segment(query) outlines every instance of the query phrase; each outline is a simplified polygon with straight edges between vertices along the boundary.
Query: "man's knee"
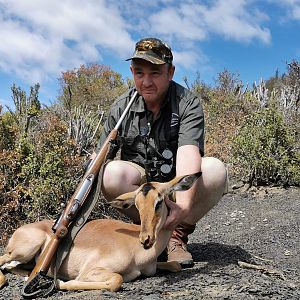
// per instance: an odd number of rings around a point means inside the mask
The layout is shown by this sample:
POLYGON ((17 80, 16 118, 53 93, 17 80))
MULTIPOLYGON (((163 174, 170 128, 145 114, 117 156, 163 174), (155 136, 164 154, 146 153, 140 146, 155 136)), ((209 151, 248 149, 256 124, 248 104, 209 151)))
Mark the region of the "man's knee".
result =
POLYGON ((189 224, 195 224, 209 211, 219 202, 223 195, 226 188, 227 174, 226 165, 218 159, 211 157, 203 157, 202 160, 201 171, 202 169, 202 175, 198 181, 198 188, 196 197, 192 208, 188 217, 184 221, 189 224))
POLYGON ((119 163, 118 161, 111 161, 107 163, 106 164, 104 170, 104 175, 103 175, 106 180, 117 179, 117 178, 122 177, 122 172, 124 172, 122 168, 120 168, 119 163))
POLYGON ((223 189, 225 194, 227 192, 228 180, 228 174, 227 169, 224 163, 220 160, 216 158, 212 157, 204 157, 202 160, 202 165, 201 167, 203 175, 203 179, 204 183, 207 187, 211 186, 215 188, 219 188, 223 189))
POLYGON ((129 162, 120 160, 116 160, 114 161, 110 161, 110 162, 106 164, 104 171, 104 182, 107 184, 118 185, 120 184, 139 185, 141 184, 142 176, 141 172, 142 172, 139 168, 139 166, 134 164, 134 163, 129 162))
MULTIPOLYGON (((120 160, 115 160, 117 161, 112 161, 106 164, 104 171, 102 188, 102 192, 106 200, 109 202, 122 194, 136 190, 138 188, 141 181, 141 174, 139 168, 135 164, 120 160)), ((133 207, 126 210, 119 210, 126 215, 135 222, 139 222, 139 216, 138 212, 135 207, 133 207)))
POLYGON ((132 191, 136 189, 140 185, 141 179, 141 175, 138 169, 133 166, 133 165, 121 160, 115 160, 117 161, 112 161, 106 164, 104 171, 103 178, 102 191, 106 199, 111 200, 120 195, 124 193, 132 191))

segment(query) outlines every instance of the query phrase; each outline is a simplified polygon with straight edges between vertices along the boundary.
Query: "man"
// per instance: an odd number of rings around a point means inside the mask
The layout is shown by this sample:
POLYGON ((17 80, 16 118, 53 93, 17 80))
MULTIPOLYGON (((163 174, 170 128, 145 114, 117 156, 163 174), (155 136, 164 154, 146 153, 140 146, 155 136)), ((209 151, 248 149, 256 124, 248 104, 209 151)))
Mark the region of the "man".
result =
MULTIPOLYGON (((160 40, 155 38, 145 38, 136 43, 135 51, 132 57, 128 59, 131 63, 130 67, 135 83, 135 87, 117 99, 111 107, 98 147, 99 149, 110 131, 112 130, 135 90, 138 91, 139 96, 132 105, 119 130, 119 136, 110 154, 109 161, 104 168, 102 191, 105 198, 109 201, 126 192, 133 191, 146 181, 167 181, 176 176, 184 175, 202 171, 202 175, 190 190, 176 193, 176 203, 167 199, 166 202, 170 210, 165 227, 174 231, 172 237, 167 248, 168 254, 168 261, 179 261, 183 267, 188 267, 193 265, 192 255, 187 251, 188 236, 194 231, 196 223, 220 200, 224 192, 226 184, 226 168, 222 162, 214 158, 203 157, 204 153, 204 120, 202 108, 199 99, 186 89, 173 81, 173 77, 175 69, 171 48, 160 40), (121 160, 112 160, 120 148, 121 160)), ((139 222, 137 210, 133 208, 125 213, 135 222, 139 222)))

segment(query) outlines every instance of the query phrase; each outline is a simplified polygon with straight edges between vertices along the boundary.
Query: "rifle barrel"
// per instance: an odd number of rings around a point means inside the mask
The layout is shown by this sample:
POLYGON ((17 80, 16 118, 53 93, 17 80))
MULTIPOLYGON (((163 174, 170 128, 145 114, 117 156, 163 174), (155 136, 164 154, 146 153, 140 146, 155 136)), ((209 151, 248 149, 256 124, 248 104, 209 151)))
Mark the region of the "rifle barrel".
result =
POLYGON ((135 91, 128 104, 121 116, 114 128, 114 129, 118 130, 123 120, 131 106, 135 99, 138 94, 138 93, 139 92, 135 91))

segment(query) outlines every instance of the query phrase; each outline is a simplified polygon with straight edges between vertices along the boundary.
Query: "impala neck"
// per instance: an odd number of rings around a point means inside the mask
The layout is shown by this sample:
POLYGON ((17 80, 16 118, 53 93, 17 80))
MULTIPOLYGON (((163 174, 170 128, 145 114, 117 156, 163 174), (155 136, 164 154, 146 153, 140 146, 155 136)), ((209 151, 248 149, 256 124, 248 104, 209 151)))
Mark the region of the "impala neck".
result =
POLYGON ((158 234, 156 240, 156 241, 154 245, 156 253, 161 253, 167 246, 172 234, 172 231, 164 229, 161 229, 158 234))

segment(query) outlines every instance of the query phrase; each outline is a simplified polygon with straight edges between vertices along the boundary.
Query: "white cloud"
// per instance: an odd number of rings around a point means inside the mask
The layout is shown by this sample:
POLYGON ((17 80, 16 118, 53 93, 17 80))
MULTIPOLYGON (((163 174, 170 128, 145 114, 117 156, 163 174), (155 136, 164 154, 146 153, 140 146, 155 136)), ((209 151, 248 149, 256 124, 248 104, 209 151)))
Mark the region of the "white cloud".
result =
POLYGON ((224 37, 235 40, 239 42, 250 42, 255 39, 267 44, 270 43, 271 37, 269 30, 261 26, 261 23, 267 19, 266 15, 256 9, 244 0, 221 0, 217 1, 211 1, 209 5, 199 4, 199 1, 186 1, 177 8, 173 7, 172 9, 166 8, 150 16, 150 22, 157 33, 173 35, 180 39, 184 39, 196 41, 201 41, 209 37, 210 33, 216 33, 224 37))
POLYGON ((209 40, 213 34, 222 39, 234 40, 240 43, 250 43, 255 41, 259 41, 264 44, 269 44, 271 41, 271 35, 270 30, 262 26, 262 23, 268 20, 268 16, 254 6, 252 1, 236 0, 200 1, 190 0, 188 1, 179 1, 172 7, 163 7, 161 10, 155 11, 149 16, 148 21, 151 26, 152 31, 157 35, 165 37, 168 42, 177 46, 175 58, 178 63, 186 67, 192 67, 197 63, 203 66, 208 63, 208 58, 199 48, 202 42, 209 40))
POLYGON ((300 20, 300 1, 298 0, 293 0, 295 1, 289 0, 291 1, 285 1, 288 7, 289 13, 291 18, 296 20, 300 20))
MULTIPOLYGON (((259 8, 257 0, 218 0, 210 1, 188 0, 155 0, 151 1, 129 0, 113 0, 109 1, 101 0, 53 0, 49 1, 39 0, 0 0, 0 70, 15 75, 31 84, 59 76, 60 72, 91 62, 102 62, 104 53, 110 53, 114 57, 126 58, 132 53, 135 37, 139 38, 150 35, 160 37, 170 43, 173 49, 176 63, 192 67, 195 63, 208 64, 208 58, 201 50, 201 43, 209 40, 212 36, 222 39, 234 40, 239 43, 259 42, 268 45, 271 41, 271 34, 269 30, 264 24, 269 21, 266 13, 259 8)), ((268 0, 279 5, 282 1, 290 11, 294 18, 300 18, 300 0, 268 0)))
POLYGON ((231 39, 233 39, 239 42, 250 42, 254 40, 257 40, 267 44, 271 42, 271 35, 269 30, 261 26, 262 21, 266 21, 267 16, 253 7, 251 2, 243 0, 229 0, 225 1, 217 1, 215 6, 210 8, 200 7, 204 20, 210 30, 231 39))
POLYGON ((0 46, 0 68, 32 83, 60 73, 60 71, 78 66, 83 63, 101 60, 101 50, 109 49, 113 54, 125 57, 129 52, 123 49, 132 49, 134 43, 126 29, 126 24, 115 7, 107 7, 104 1, 94 0, 87 1, 57 0, 48 1, 38 0, 23 1, 19 0, 4 1, 0 0, 0 19, 1 23, 0 30, 1 41, 0 46))
POLYGON ((206 38, 207 32, 199 23, 197 18, 191 17, 187 14, 192 11, 192 7, 189 7, 189 11, 185 11, 181 9, 171 8, 166 8, 150 16, 149 23, 152 24, 152 29, 156 32, 165 36, 170 34, 174 36, 178 39, 190 40, 195 41, 200 41, 206 38))
POLYGON ((284 16, 280 17, 283 18, 284 20, 285 21, 296 20, 300 20, 300 0, 269 0, 270 3, 276 4, 284 8, 283 12, 284 16))
POLYGON ((293 10, 293 15, 294 19, 300 20, 300 4, 299 6, 295 7, 294 12, 293 10))
POLYGON ((180 65, 185 66, 186 70, 187 69, 194 67, 195 65, 202 64, 205 62, 207 62, 207 58, 201 53, 197 53, 197 52, 190 50, 191 51, 186 50, 188 51, 182 51, 178 52, 174 51, 174 55, 175 59, 174 58, 175 65, 180 65))

